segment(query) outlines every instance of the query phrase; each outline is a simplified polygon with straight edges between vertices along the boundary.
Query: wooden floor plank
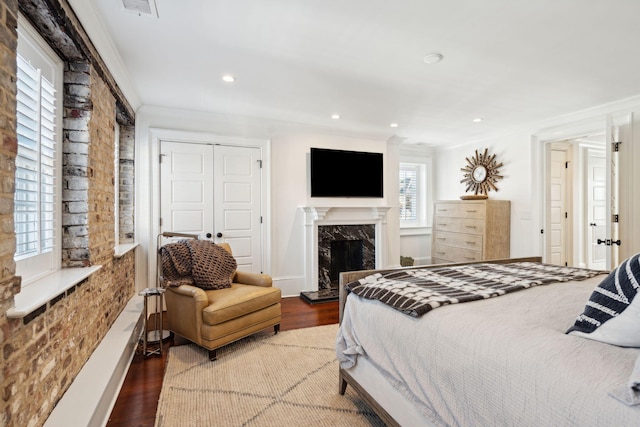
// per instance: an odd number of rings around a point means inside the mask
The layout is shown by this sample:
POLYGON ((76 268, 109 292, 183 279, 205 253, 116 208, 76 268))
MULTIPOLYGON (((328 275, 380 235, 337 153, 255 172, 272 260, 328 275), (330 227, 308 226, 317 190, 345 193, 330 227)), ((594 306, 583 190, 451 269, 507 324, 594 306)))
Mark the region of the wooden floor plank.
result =
MULTIPOLYGON (((153 427, 155 422, 155 416, 163 378, 165 370, 167 352, 165 351, 161 357, 144 358, 139 352, 134 357, 106 427, 153 427)), ((298 297, 282 298, 282 316, 281 331, 338 323, 338 302, 330 302, 310 305, 303 301, 298 297)), ((181 343, 182 341, 174 343, 173 339, 168 340, 168 346, 181 343)))

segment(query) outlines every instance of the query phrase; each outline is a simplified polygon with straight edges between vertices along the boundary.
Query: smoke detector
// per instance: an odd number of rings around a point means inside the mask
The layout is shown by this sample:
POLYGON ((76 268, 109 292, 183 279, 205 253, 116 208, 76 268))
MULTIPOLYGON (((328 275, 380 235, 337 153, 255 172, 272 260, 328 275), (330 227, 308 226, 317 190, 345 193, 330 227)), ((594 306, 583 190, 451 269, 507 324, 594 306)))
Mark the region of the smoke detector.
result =
POLYGON ((121 0, 123 5, 124 9, 130 12, 138 14, 140 16, 145 15, 154 17, 158 18, 158 13, 155 0, 121 0))

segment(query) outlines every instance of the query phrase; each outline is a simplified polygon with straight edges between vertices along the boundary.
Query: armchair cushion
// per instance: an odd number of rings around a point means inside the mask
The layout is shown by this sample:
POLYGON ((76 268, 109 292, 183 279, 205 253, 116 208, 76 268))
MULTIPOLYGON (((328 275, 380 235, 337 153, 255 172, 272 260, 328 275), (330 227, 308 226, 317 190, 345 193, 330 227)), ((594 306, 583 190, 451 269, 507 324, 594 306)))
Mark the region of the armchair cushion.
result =
POLYGON ((205 291, 208 298, 209 305, 203 309, 202 316, 204 324, 211 325, 217 325, 228 321, 266 308, 275 304, 279 304, 281 299, 281 292, 279 288, 248 285, 233 283, 230 288, 213 291, 205 291))

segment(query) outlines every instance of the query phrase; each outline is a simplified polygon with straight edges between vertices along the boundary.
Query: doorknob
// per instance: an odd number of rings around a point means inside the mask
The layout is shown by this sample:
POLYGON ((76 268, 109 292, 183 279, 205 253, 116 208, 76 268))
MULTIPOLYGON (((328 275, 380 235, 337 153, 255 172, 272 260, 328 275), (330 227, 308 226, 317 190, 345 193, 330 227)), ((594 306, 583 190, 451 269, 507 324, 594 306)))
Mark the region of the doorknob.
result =
POLYGON ((212 236, 212 234, 210 233, 206 233, 206 238, 211 238, 212 236))
POLYGON ((594 227, 598 226, 597 225, 596 223, 590 223, 589 226, 594 227))
POLYGON ((216 235, 216 237, 220 238, 224 235, 220 232, 218 232, 216 235))

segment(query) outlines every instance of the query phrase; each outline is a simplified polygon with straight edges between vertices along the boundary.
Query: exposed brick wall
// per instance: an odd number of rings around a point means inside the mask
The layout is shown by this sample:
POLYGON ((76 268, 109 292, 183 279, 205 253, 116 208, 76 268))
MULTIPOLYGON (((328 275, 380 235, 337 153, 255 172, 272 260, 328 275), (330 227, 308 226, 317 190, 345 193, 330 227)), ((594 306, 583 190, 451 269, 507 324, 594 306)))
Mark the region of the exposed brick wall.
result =
POLYGON ((135 130, 134 126, 120 126, 119 157, 119 233, 120 243, 134 243, 134 207, 135 199, 134 194, 135 190, 134 186, 135 160, 135 130))
POLYGON ((115 242, 115 210, 114 170, 116 110, 115 99, 102 79, 92 69, 91 78, 91 98, 93 108, 89 124, 90 142, 90 154, 88 164, 89 179, 92 184, 89 188, 89 209, 88 224, 90 232, 89 236, 90 264, 102 264, 112 259, 115 242))
POLYGON ((114 129, 118 104, 109 86, 95 69, 91 61, 66 60, 64 81, 63 180, 62 222, 63 228, 63 261, 66 266, 102 264, 101 270, 24 319, 8 319, 5 314, 13 304, 13 296, 21 290, 21 279, 15 276, 13 206, 15 159, 17 150, 15 117, 16 29, 19 2, 13 0, 0 0, 0 349, 0 427, 42 426, 51 411, 135 292, 135 254, 131 251, 121 258, 113 258, 114 232, 114 129))
POLYGON ((62 186, 63 212, 62 222, 63 230, 62 255, 62 267, 81 267, 90 265, 89 246, 89 231, 88 227, 89 215, 89 182, 90 176, 89 155, 91 136, 89 132, 89 124, 92 113, 92 106, 90 65, 86 62, 65 63, 63 105, 64 103, 63 146, 63 154, 62 165, 63 169, 62 186))

